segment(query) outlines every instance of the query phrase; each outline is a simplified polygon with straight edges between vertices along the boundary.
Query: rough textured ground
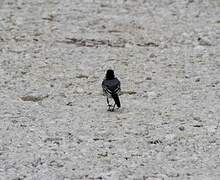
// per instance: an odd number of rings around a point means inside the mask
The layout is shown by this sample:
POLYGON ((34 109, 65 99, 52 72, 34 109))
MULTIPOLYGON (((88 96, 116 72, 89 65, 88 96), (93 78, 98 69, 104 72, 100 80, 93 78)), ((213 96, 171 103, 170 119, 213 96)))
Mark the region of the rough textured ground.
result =
POLYGON ((0 0, 0 180, 47 180, 90 179, 171 180, 175 179, 180 180, 188 179, 195 180, 220 180, 220 174, 220 23, 220 0, 77 0, 0 0), (100 85, 105 73, 108 68, 113 68, 121 81, 123 93, 121 98, 123 108, 113 113, 106 111, 105 98, 102 94, 100 85))

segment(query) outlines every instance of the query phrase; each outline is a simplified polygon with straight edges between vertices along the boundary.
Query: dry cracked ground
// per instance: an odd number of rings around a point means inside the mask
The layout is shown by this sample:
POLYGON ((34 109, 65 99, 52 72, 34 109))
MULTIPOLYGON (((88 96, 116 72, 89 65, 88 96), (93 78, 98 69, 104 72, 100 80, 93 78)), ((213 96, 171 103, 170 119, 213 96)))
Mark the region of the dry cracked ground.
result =
POLYGON ((220 0, 214 0, 61 0, 0 0, 0 180, 73 180, 77 179, 148 180, 220 180, 220 175, 220 25, 220 0), (113 68, 122 85, 122 93, 121 98, 122 108, 114 112, 107 112, 106 99, 102 94, 101 85, 105 72, 108 68, 113 68))

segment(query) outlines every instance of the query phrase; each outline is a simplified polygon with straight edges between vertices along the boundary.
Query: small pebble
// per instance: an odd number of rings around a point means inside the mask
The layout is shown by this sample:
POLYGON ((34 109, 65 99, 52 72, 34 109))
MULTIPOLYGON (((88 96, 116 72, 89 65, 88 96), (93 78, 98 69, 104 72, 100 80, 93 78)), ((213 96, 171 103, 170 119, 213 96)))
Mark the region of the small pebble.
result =
POLYGON ((156 55, 152 53, 152 55, 151 53, 149 57, 152 58, 158 57, 156 55))
POLYGON ((184 128, 186 127, 183 126, 179 127, 179 129, 180 131, 184 131, 186 129, 184 128))
POLYGON ((200 82, 200 78, 196 78, 195 82, 200 82))
POLYGON ((201 122, 201 121, 200 117, 193 117, 193 120, 201 122))

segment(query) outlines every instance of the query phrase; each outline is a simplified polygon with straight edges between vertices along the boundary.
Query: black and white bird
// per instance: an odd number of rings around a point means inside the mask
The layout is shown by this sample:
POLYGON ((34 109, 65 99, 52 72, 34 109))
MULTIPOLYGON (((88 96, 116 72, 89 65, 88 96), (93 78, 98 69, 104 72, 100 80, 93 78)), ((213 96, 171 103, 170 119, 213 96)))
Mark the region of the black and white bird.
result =
POLYGON ((115 111, 114 110, 116 104, 119 109, 121 106, 121 105, 119 97, 119 93, 121 89, 120 84, 120 82, 116 76, 115 78, 114 71, 110 69, 108 70, 107 70, 105 78, 102 82, 102 85, 103 91, 107 98, 107 102, 109 109, 107 110, 111 111, 115 111), (114 101, 114 105, 110 104, 109 98, 113 98, 114 101))

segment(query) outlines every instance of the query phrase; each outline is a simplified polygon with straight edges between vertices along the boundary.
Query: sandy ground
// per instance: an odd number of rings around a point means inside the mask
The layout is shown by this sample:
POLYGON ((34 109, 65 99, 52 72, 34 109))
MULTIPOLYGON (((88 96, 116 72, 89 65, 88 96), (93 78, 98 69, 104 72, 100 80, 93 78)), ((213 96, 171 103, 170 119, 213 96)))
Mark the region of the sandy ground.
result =
POLYGON ((0 0, 0 180, 53 180, 86 179, 173 180, 220 180, 220 32, 220 0, 214 0, 61 0, 0 0), (122 108, 115 112, 108 112, 105 100, 101 90, 101 83, 107 68, 113 68, 122 85, 122 93, 121 97, 122 108))

